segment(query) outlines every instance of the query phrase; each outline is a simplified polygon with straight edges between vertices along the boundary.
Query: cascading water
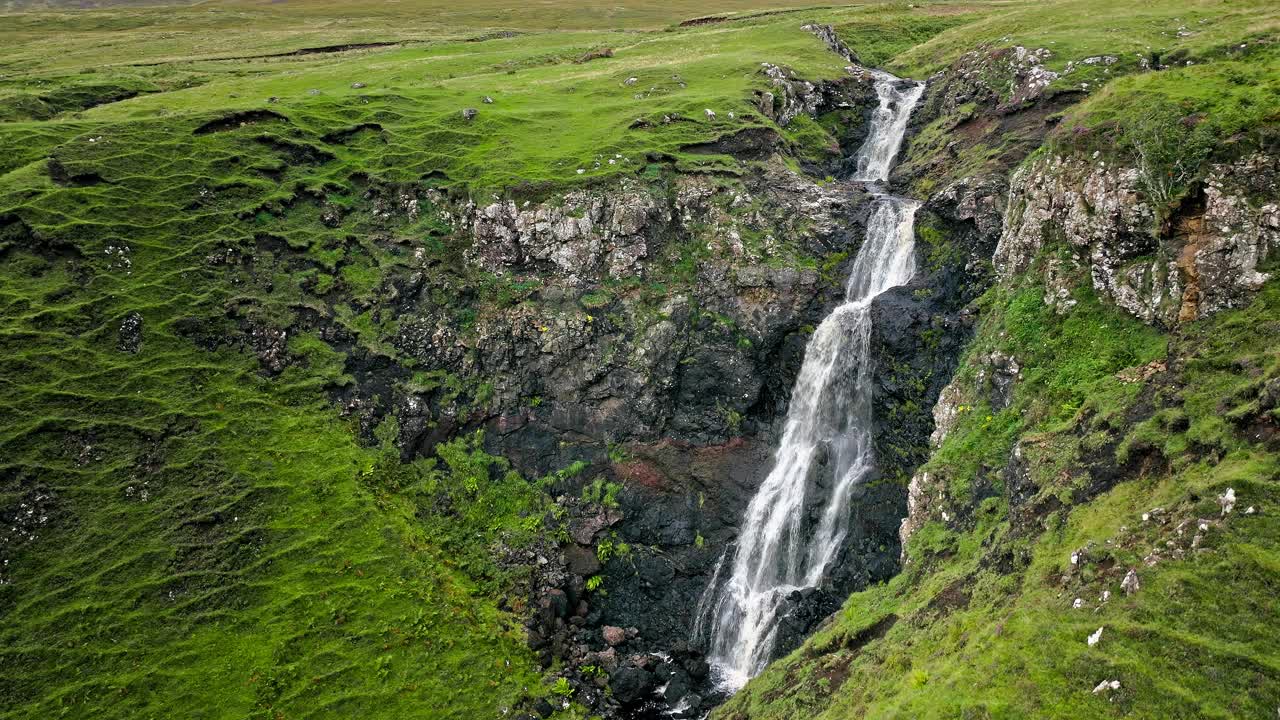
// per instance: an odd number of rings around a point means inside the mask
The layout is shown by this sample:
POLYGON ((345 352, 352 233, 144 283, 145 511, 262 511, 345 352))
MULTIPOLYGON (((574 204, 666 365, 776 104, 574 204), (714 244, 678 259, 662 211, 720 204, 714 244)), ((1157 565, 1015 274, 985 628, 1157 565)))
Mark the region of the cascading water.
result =
MULTIPOLYGON (((773 649, 781 605, 793 591, 818 586, 844 539, 848 522, 847 504, 851 492, 873 467, 871 420, 870 303, 878 294, 908 281, 914 272, 913 223, 918 202, 877 190, 864 241, 846 285, 845 301, 820 324, 809 342, 795 386, 774 467, 747 508, 731 566, 724 556, 699 605, 697 633, 710 639, 709 657, 723 689, 736 690, 767 665, 773 649), (819 515, 813 516, 814 493, 826 492, 819 515), (825 483, 814 482, 819 474, 830 479, 825 483), (721 582, 720 575, 728 569, 730 576, 721 582)), ((856 155, 857 170, 854 179, 875 183, 885 181, 901 144, 910 114, 923 92, 923 85, 876 71, 875 78, 879 104, 873 115, 868 137, 856 155)))

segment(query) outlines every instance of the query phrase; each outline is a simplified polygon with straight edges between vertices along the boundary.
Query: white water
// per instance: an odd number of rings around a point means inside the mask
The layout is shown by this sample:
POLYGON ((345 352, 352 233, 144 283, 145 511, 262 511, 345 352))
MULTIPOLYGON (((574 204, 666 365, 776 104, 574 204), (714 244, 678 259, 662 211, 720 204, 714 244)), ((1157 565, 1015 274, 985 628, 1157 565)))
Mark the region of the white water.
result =
MULTIPOLYGON (((914 272, 913 223, 918 202, 877 191, 865 238, 846 284, 845 301, 820 324, 809 342, 795 386, 774 467, 747 508, 732 561, 723 556, 700 603, 696 633, 710 638, 709 657, 722 688, 736 691, 771 660, 781 605, 791 592, 820 584, 846 534, 850 491, 874 468, 870 431, 871 423, 870 303, 878 294, 908 281, 914 272)), ((910 114, 923 92, 923 86, 876 72, 876 88, 880 102, 873 115, 869 135, 856 156, 858 181, 885 182, 901 144, 910 114)))

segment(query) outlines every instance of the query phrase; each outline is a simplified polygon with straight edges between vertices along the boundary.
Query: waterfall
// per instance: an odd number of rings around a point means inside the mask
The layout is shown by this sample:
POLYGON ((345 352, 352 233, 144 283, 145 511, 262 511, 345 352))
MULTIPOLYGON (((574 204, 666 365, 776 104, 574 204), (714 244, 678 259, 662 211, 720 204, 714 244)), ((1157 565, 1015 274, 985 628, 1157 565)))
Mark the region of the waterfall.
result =
MULTIPOLYGON (((908 281, 914 272, 913 224, 918 202, 873 188, 874 204, 864 239, 845 287, 845 300, 818 327, 807 345, 802 367, 796 381, 774 467, 746 509, 737 543, 722 559, 700 602, 696 634, 709 638, 709 657, 721 686, 735 691, 771 660, 781 606, 791 592, 819 585, 847 533, 849 495, 873 468, 871 417, 870 304, 878 294, 908 281)), ((876 183, 885 181, 902 142, 911 112, 923 93, 923 85, 876 71, 874 77, 879 104, 872 116, 868 137, 856 155, 856 179, 876 183)))

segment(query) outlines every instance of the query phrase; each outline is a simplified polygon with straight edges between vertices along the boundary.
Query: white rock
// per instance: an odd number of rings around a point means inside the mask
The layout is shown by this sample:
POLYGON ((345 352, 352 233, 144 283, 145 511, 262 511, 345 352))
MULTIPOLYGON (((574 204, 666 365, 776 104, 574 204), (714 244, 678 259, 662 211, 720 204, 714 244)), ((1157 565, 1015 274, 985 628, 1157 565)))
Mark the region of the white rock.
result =
POLYGON ((1225 515, 1230 513, 1234 508, 1236 501, 1236 496, 1233 488, 1228 488, 1225 493, 1218 498, 1220 504, 1222 508, 1222 514, 1225 515))
POLYGON ((1097 644, 1100 640, 1103 632, 1103 628, 1101 626, 1097 631, 1088 636, 1087 641, 1087 645, 1091 647, 1097 644))
POLYGON ((1121 686, 1118 680, 1109 680, 1111 681, 1104 680, 1096 686, 1092 692, 1095 694, 1108 690, 1118 690, 1121 686))
POLYGON ((1131 568, 1126 575, 1121 584, 1122 590, 1128 595, 1132 595, 1140 589, 1140 583, 1135 570, 1131 568))
POLYGON ((1083 602, 1084 602, 1082 598, 1077 597, 1073 602, 1072 607, 1074 609, 1079 609, 1083 607, 1083 602))

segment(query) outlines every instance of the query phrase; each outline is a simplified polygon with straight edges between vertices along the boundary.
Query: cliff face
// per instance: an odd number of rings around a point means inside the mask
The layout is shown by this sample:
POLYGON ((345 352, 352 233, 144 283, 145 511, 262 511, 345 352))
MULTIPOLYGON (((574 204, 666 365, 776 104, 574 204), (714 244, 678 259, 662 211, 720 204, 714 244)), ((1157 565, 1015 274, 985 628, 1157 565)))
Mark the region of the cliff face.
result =
MULTIPOLYGON (((1157 327, 1171 329, 1228 309, 1248 306, 1271 275, 1261 271, 1274 256, 1280 223, 1274 199, 1279 175, 1274 157, 1257 153, 1228 164, 1213 164, 1201 186, 1192 189, 1171 215, 1159 224, 1138 186, 1139 171, 1079 157, 1047 157, 1033 161, 1013 175, 1011 196, 993 261, 1000 288, 1011 293, 1025 287, 1042 287, 1042 303, 1060 316, 1069 315, 1079 302, 1077 288, 1088 287, 1099 299, 1157 327)), ((1023 377, 1018 358, 997 351, 971 355, 975 372, 946 387, 933 411, 932 447, 940 448, 961 413, 983 405, 999 411, 1009 406, 1011 389, 1023 377)), ((911 478, 909 515, 903 521, 902 538, 904 545, 914 531, 932 519, 953 520, 964 510, 946 506, 945 480, 924 471, 911 478)), ((1016 474, 1015 466, 1022 461, 1021 447, 1016 447, 1005 474, 1016 474)))
POLYGON ((1205 177, 1168 217, 1159 219, 1143 193, 1140 169, 1080 156, 1049 156, 1028 165, 1014 176, 1011 206, 994 260, 1000 278, 1006 282, 1028 271, 1045 244, 1063 240, 1069 252, 1045 264, 1046 302, 1057 305, 1070 302, 1069 291, 1085 275, 1099 296, 1148 323, 1167 328, 1245 304, 1270 276, 1259 271, 1280 239, 1280 209, 1272 199, 1276 196, 1277 159, 1259 152, 1229 163, 1211 165, 1205 177))
MULTIPOLYGON (((589 667, 614 676, 612 701, 595 685, 582 684, 577 700, 609 712, 675 707, 689 694, 684 712, 694 712, 713 689, 692 632, 699 598, 727 544, 733 540, 746 503, 771 466, 771 453, 810 332, 843 296, 843 287, 870 208, 861 183, 816 179, 785 164, 786 137, 755 131, 723 140, 710 150, 756 161, 755 172, 742 178, 664 172, 646 180, 627 179, 536 201, 456 198, 440 192, 381 191, 370 199, 387 218, 448 228, 440 248, 416 251, 377 288, 367 306, 391 330, 378 336, 391 353, 361 352, 361 341, 317 316, 301 324, 356 355, 354 382, 336 391, 343 408, 371 438, 391 426, 402 458, 431 457, 454 436, 481 430, 486 451, 507 459, 526 477, 545 477, 563 515, 551 522, 565 531, 538 551, 506 560, 518 574, 532 564, 536 570, 519 588, 530 645, 545 666, 589 667), (678 659, 661 668, 654 652, 678 659)), ((780 645, 793 648, 851 591, 891 577, 897 569, 896 525, 905 511, 902 484, 889 481, 862 488, 838 569, 824 590, 797 598, 780 645)), ((875 101, 868 74, 856 69, 840 84, 814 84, 772 65, 762 71, 773 90, 759 99, 780 126, 831 115, 840 117, 830 172, 863 141, 859 123, 875 101)), ((882 337, 883 352, 914 353, 915 331, 896 327, 882 337)), ((887 477, 907 473, 919 458, 905 457, 887 477)), ((935 392, 944 377, 938 373, 923 392, 935 392)), ((934 323, 926 308, 913 323, 934 323)), ((941 357, 958 349, 953 343, 937 349, 941 357)))
MULTIPOLYGON (((610 9, 612 31, 568 0, 434 15, 347 3, 333 23, 314 5, 4 15, 5 69, 0 81, 0 689, 0 716, 126 718, 198 713, 244 717, 672 718, 1261 717, 1280 705, 1280 565, 1280 156, 1277 9, 1265 0, 1128 4, 1091 0, 864 4, 749 13, 744 7, 684 22, 680 2, 610 9), (849 494, 847 532, 825 577, 783 599, 774 663, 731 699, 716 684, 694 616, 773 458, 808 341, 838 303, 878 193, 917 199, 915 275, 870 307, 875 472, 849 494), (848 180, 878 97, 863 63, 928 82, 885 189, 848 180)), ((817 525, 833 464, 816 458, 806 524, 817 525)))

